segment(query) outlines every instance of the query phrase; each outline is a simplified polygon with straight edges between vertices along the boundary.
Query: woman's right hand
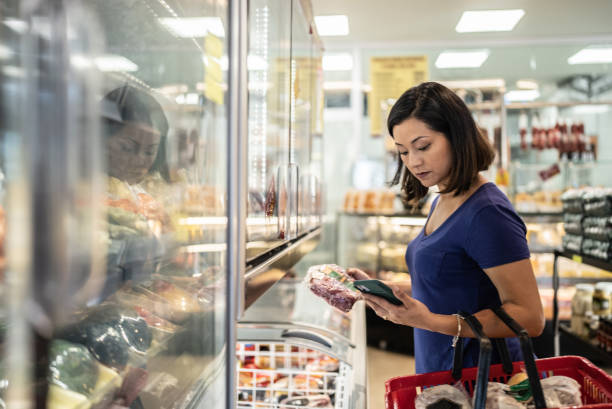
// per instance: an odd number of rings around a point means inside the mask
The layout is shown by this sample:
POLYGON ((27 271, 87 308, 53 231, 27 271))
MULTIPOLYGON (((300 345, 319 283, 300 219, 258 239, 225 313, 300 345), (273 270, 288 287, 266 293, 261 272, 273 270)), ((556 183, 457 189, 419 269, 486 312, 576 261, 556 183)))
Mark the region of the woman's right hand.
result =
POLYGON ((346 269, 346 271, 349 276, 356 280, 368 280, 372 278, 366 273, 360 269, 352 267, 346 269))

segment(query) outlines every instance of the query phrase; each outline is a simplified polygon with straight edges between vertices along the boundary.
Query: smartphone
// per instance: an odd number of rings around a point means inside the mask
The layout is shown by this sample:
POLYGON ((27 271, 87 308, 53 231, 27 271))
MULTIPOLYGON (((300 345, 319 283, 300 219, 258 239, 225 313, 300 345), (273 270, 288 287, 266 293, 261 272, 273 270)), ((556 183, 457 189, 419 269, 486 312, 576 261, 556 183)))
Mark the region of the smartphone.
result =
POLYGON ((393 293, 390 287, 378 280, 357 280, 353 282, 353 283, 356 288, 362 292, 369 294, 375 295, 381 297, 391 303, 395 305, 403 305, 402 301, 397 298, 393 293))

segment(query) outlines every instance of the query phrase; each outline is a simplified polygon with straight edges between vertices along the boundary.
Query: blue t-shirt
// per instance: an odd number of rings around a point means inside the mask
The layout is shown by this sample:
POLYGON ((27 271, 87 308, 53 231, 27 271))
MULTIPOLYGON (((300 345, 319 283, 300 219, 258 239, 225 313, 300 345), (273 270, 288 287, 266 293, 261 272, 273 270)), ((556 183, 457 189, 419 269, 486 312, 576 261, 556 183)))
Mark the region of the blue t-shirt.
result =
MULTIPOLYGON (((412 283, 412 296, 426 305, 433 313, 451 315, 461 310, 469 314, 501 305, 497 290, 483 269, 497 266, 529 258, 530 254, 526 239, 526 226, 513 208, 507 197, 492 183, 486 183, 480 187, 440 226, 428 236, 423 230, 407 247, 406 260, 412 283)), ((451 369, 453 357, 452 336, 414 328, 416 373, 425 373, 451 369)), ((465 339, 464 344, 464 368, 477 366, 479 348, 477 339, 465 339)), ((518 339, 512 338, 507 340, 512 361, 522 360, 518 339)), ((500 362, 496 351, 493 355, 493 362, 500 362)), ((430 216, 437 203, 437 198, 433 203, 430 216)))

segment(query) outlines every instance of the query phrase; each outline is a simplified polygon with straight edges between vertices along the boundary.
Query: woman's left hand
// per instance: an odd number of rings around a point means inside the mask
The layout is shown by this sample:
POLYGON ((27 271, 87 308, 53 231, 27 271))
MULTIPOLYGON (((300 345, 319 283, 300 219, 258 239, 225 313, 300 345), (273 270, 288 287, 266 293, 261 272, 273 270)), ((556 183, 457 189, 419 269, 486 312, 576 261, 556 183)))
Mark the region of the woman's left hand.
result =
POLYGON ((364 293, 362 294, 368 305, 382 318, 393 322, 399 324, 420 328, 425 328, 432 316, 431 312, 425 304, 413 298, 400 288, 394 285, 390 286, 397 298, 402 301, 403 305, 396 305, 392 304, 381 297, 376 296, 364 293))

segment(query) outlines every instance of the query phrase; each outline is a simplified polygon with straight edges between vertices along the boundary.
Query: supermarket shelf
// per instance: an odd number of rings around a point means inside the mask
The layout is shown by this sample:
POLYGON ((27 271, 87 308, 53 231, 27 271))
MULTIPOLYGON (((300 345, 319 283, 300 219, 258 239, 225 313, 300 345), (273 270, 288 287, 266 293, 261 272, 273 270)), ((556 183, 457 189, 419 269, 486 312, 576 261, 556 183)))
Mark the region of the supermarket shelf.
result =
POLYGON ((552 222, 556 221, 561 222, 563 218, 563 212, 518 212, 519 216, 525 219, 537 219, 537 221, 541 221, 541 219, 545 219, 552 222))
POLYGON ((555 256, 570 259, 576 262, 589 265, 598 268, 602 269, 609 272, 612 272, 612 263, 607 261, 584 255, 578 253, 565 250, 561 251, 558 250, 554 252, 555 256))
POLYGON ((572 346, 578 346, 583 352, 582 356, 587 356, 592 361, 600 362, 608 366, 612 366, 612 355, 601 349, 596 345, 572 333, 566 325, 560 323, 559 328, 560 332, 572 346))
MULTIPOLYGON (((592 277, 559 277, 559 285, 574 285, 582 283, 594 284, 598 282, 605 281, 605 279, 600 277, 596 278, 592 277)), ((552 285, 552 277, 548 276, 541 276, 536 278, 537 283, 543 285, 552 285)))
POLYGON ((538 108, 553 107, 565 108, 566 107, 572 107, 582 105, 608 105, 612 104, 612 101, 603 100, 601 101, 586 101, 564 102, 548 102, 540 101, 530 102, 512 103, 505 105, 505 108, 509 110, 520 109, 538 108))
POLYGON ((404 212, 389 213, 375 212, 353 212, 342 210, 337 212, 339 216, 340 215, 359 217, 406 217, 421 218, 425 218, 425 216, 419 213, 409 212, 408 211, 404 212))

